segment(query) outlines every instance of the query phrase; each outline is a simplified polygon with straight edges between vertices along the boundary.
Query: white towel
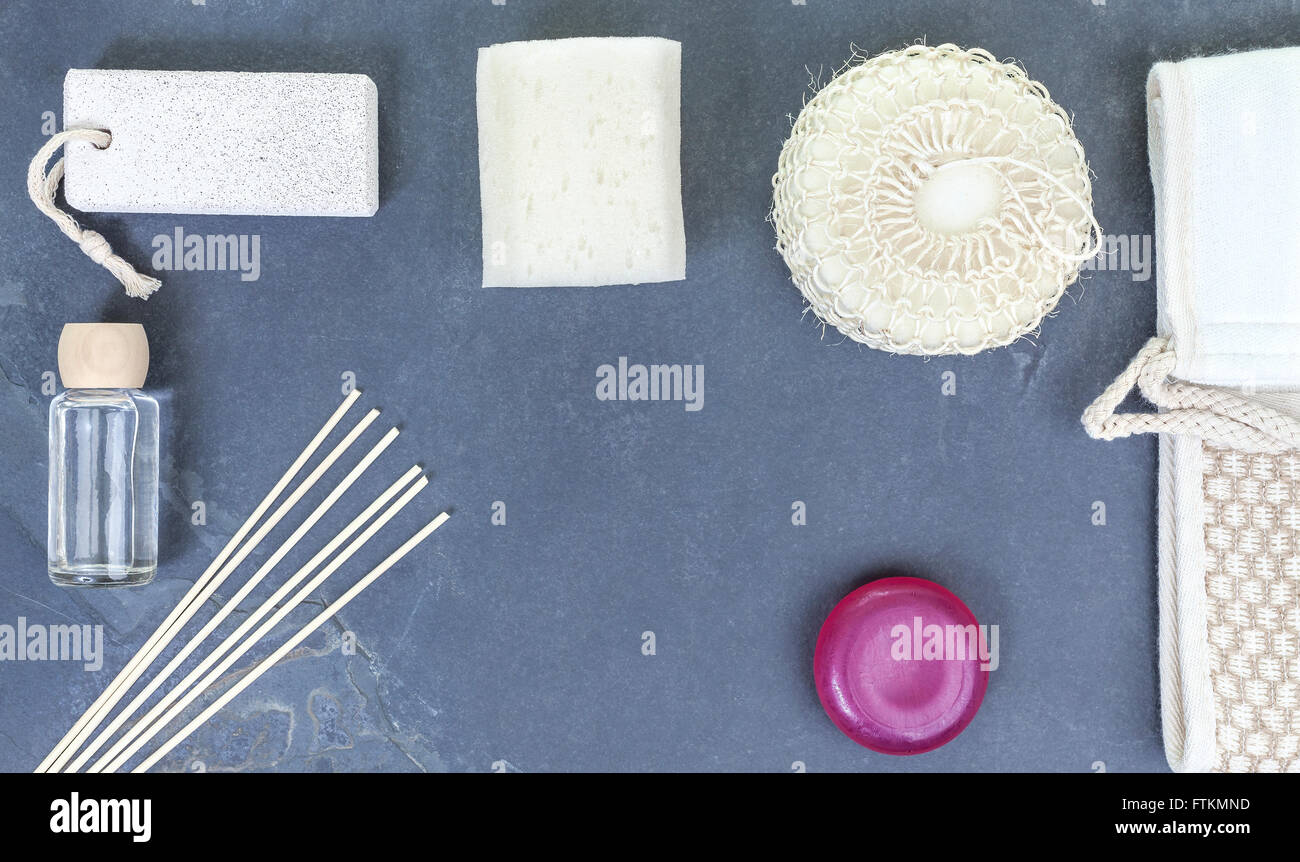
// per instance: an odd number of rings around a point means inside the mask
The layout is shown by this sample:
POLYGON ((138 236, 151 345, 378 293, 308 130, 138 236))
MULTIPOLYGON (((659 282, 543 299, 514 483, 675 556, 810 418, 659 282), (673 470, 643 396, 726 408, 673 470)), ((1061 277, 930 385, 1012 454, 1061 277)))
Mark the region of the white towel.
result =
POLYGON ((1084 425, 1095 438, 1114 439, 1145 433, 1160 433, 1158 584, 1161 697, 1165 750, 1175 771, 1300 771, 1300 668, 1292 659, 1300 634, 1295 549, 1300 547, 1300 171, 1295 167, 1300 131, 1300 48, 1288 48, 1155 65, 1148 78, 1149 143, 1156 208, 1159 336, 1149 341, 1115 382, 1084 412, 1084 425), (1118 414, 1117 409, 1135 385, 1161 412, 1118 414))
POLYGON ((1147 82, 1150 162, 1156 201, 1160 334, 1169 337, 1179 359, 1173 376, 1198 383, 1254 390, 1300 388, 1300 48, 1293 47, 1155 64, 1147 82))
POLYGON ((1286 667, 1285 645, 1297 635, 1286 581, 1287 549, 1295 540, 1296 451, 1249 455, 1238 447, 1259 444, 1253 429, 1266 426, 1274 443, 1295 445, 1294 417, 1300 416, 1300 197, 1300 47, 1156 64, 1148 77, 1149 148, 1155 197, 1158 274, 1158 328, 1176 357, 1171 374, 1174 379, 1230 390, 1225 392, 1173 382, 1185 400, 1149 421, 1164 424, 1160 447, 1159 548, 1160 666, 1164 739, 1169 764, 1177 771, 1277 771, 1297 768, 1295 673, 1286 667), (1244 435, 1223 424, 1224 415, 1252 429, 1244 435), (1211 412, 1195 409, 1209 399, 1222 400, 1211 412), (1214 438, 1226 428, 1234 436, 1214 438))

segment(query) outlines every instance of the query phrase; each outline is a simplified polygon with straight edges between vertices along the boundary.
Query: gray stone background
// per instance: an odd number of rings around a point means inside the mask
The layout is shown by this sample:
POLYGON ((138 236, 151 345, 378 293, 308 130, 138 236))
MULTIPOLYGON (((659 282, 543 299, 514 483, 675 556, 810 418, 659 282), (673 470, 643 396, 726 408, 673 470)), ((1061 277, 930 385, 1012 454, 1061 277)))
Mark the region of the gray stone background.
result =
MULTIPOLYGON (((405 433, 325 523, 337 527, 415 460, 433 470, 432 488, 325 590, 331 598, 442 506, 456 512, 441 532, 163 762, 171 770, 681 770, 810 771, 1092 770, 1162 770, 1155 647, 1154 440, 1097 444, 1083 433, 1078 415, 1154 330, 1154 282, 1125 271, 1097 271, 1072 288, 1038 337, 979 357, 920 360, 858 348, 804 318, 765 219, 777 154, 814 73, 826 76, 851 54, 950 41, 1020 60, 1072 114, 1095 173, 1096 213, 1109 234, 1150 235, 1154 225, 1145 146, 1144 75, 1155 60, 1296 43, 1300 21, 1296 2, 852 2, 848 0, 533 0, 433 2, 5 2, 0 8, 0 372, 0 622, 103 624, 107 655, 98 674, 69 661, 0 663, 0 769, 30 770, 188 587, 337 402, 346 371, 405 433), (366 72, 380 90, 381 211, 369 220, 90 214, 85 220, 129 259, 147 265, 153 236, 174 231, 261 235, 261 279, 242 283, 234 272, 171 272, 149 303, 132 301, 28 203, 23 184, 28 160, 42 142, 42 112, 60 112, 62 77, 69 67, 366 72), (474 78, 476 48, 495 42, 579 35, 659 35, 683 41, 682 159, 689 276, 683 284, 589 289, 481 290, 474 78), (164 405, 162 564, 157 582, 139 591, 69 592, 52 586, 45 576, 46 373, 64 321, 142 321, 154 347, 150 382, 164 405), (929 576, 960 594, 982 622, 1001 627, 1001 662, 976 721, 948 747, 913 759, 876 755, 842 737, 821 711, 812 683, 812 650, 822 617, 850 589, 888 572, 929 576), (595 368, 618 360, 705 365, 705 409, 689 414, 677 403, 599 403, 595 368), (489 524, 494 500, 507 503, 507 526, 489 524), (206 502, 207 525, 189 524, 193 500, 206 502), (790 524, 794 500, 807 503, 808 525, 790 524), (357 655, 340 651, 341 632, 356 633, 357 655), (656 633, 657 655, 642 655, 642 632, 656 633), (956 372, 957 395, 940 393, 945 371, 956 372), (1106 503, 1107 525, 1092 525, 1094 501, 1106 503)), ((303 561, 328 534, 323 530, 288 561, 303 561)))

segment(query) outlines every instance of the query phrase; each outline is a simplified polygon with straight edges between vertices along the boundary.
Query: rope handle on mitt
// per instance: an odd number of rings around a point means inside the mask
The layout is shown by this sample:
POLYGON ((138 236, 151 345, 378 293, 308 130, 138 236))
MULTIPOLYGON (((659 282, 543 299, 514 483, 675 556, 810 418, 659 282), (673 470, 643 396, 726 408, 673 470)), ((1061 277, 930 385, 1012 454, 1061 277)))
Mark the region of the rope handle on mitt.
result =
POLYGON ((1275 453, 1300 447, 1300 420, 1227 390, 1196 385, 1171 378, 1176 362, 1176 353, 1168 338, 1154 337, 1147 342, 1127 367, 1083 413, 1082 424, 1093 438, 1109 440, 1145 433, 1190 434, 1243 451, 1275 453), (1162 410, 1158 413, 1116 413, 1117 408, 1135 385, 1147 399, 1162 410))

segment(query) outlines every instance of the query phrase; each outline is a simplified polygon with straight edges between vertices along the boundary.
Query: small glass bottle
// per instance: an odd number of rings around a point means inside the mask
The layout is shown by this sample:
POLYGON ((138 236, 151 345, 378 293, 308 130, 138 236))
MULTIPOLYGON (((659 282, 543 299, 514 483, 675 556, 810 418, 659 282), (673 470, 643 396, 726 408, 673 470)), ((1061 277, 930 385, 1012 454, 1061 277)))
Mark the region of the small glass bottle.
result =
POLYGON ((51 402, 49 430, 48 568, 51 581, 61 586, 125 586, 146 584, 155 577, 157 562, 159 423, 157 401, 140 391, 146 377, 149 358, 147 336, 139 324, 66 324, 61 334, 58 351, 60 378, 66 389, 51 402))

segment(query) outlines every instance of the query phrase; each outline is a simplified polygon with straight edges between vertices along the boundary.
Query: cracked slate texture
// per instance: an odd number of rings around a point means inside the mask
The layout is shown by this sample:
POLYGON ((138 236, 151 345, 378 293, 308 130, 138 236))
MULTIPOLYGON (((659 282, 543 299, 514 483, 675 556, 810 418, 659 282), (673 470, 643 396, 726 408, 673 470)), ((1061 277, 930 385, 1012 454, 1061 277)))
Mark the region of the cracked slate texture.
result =
POLYGON ((0 769, 30 770, 168 611, 337 402, 345 370, 405 433, 323 525, 337 527, 416 459, 434 472, 430 491, 337 577, 350 583, 439 507, 456 509, 445 529, 174 752, 162 765, 172 770, 738 770, 885 771, 1162 769, 1155 659, 1155 441, 1092 442, 1077 417, 1154 330, 1154 281, 1134 282, 1126 272, 1096 272, 1074 287, 1037 338, 973 358, 893 358, 822 333, 802 312, 765 220, 776 157, 813 74, 829 75, 857 47, 871 54, 920 39, 981 47, 1022 62, 1071 113, 1095 174, 1096 214, 1109 234, 1153 232, 1142 85, 1152 61, 1300 42, 1300 14, 1293 3, 963 2, 524 0, 409 3, 67 2, 10 1, 0 8, 0 134, 0 429, 0 623, 103 623, 108 654, 99 674, 72 663, 0 663, 0 769), (381 211, 370 220, 91 214, 84 219, 136 265, 148 265, 152 236, 173 231, 262 235, 262 278, 246 284, 231 272, 170 272, 147 305, 132 301, 28 203, 23 180, 45 110, 60 113, 62 76, 69 67, 366 72, 380 93, 381 211), (474 69, 476 47, 501 41, 586 35, 659 35, 683 41, 683 174, 689 277, 682 284, 526 291, 480 290, 474 69), (46 395, 40 390, 63 322, 95 319, 144 322, 154 346, 150 385, 164 406, 162 568, 155 585, 133 592, 65 592, 44 575, 46 395), (1001 632, 1002 662, 975 723, 951 745, 915 759, 878 756, 844 739, 823 715, 812 687, 811 654, 820 621, 842 594, 878 575, 901 572, 937 579, 1001 632), (705 364, 705 407, 597 402, 595 368, 623 355, 632 361, 705 364), (208 525, 189 526, 189 503, 206 501, 208 525), (507 502, 508 526, 489 525, 491 501, 507 502), (790 526, 792 501, 808 504, 808 526, 790 526), (940 395, 941 373, 956 371, 957 396, 940 395), (641 632, 656 632, 658 655, 641 655, 641 632), (1094 500, 1107 503, 1107 526, 1089 523, 1094 500), (355 655, 340 651, 345 631, 356 635, 355 655))

